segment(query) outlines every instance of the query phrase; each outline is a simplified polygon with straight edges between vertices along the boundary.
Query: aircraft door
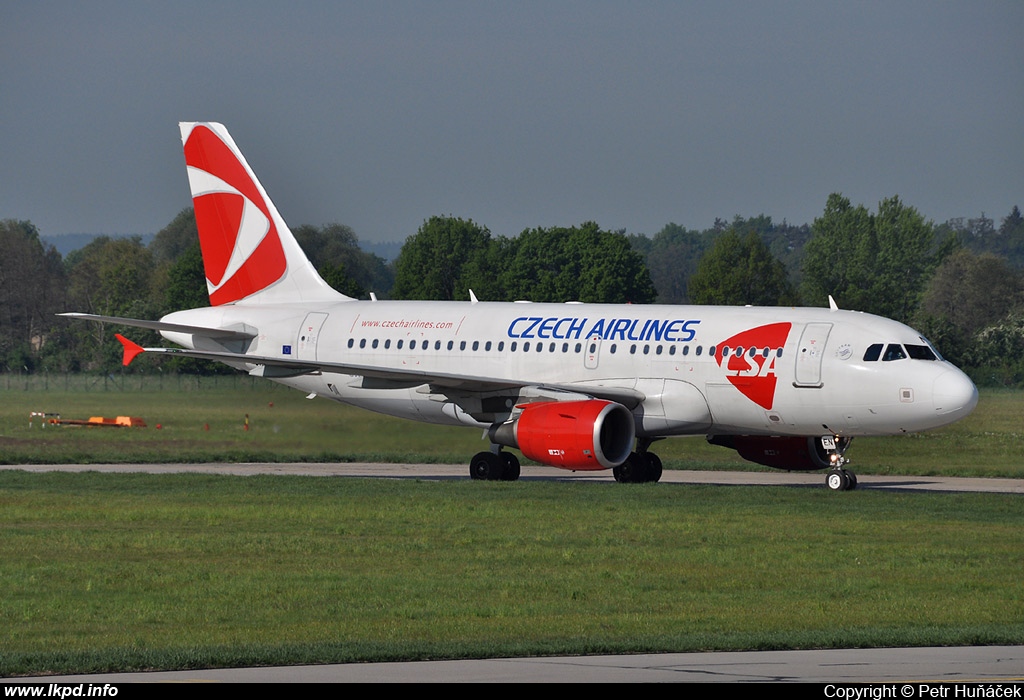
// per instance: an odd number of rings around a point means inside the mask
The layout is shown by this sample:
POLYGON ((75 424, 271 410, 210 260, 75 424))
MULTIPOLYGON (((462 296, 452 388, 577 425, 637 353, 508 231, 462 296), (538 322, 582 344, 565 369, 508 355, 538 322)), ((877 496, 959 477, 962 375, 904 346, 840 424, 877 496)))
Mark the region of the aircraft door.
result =
POLYGON ((301 360, 317 360, 317 341, 321 330, 328 316, 328 313, 318 312, 312 312, 307 314, 298 332, 297 345, 297 358, 301 360))
POLYGON ((795 376, 795 385, 801 387, 819 388, 823 385, 821 377, 821 369, 826 343, 832 327, 832 323, 809 323, 804 327, 797 350, 795 376))

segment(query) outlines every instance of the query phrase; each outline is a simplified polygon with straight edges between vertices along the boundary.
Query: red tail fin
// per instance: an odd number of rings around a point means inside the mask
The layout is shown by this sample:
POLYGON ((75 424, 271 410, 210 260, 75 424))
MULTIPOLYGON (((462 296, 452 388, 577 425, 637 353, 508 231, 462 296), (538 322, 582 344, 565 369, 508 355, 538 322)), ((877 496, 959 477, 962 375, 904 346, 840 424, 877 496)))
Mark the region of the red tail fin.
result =
POLYGON ((180 123, 182 138, 211 304, 218 305, 233 303, 241 300, 277 302, 322 300, 335 301, 344 298, 323 282, 301 250, 260 183, 223 125, 212 123, 180 123))

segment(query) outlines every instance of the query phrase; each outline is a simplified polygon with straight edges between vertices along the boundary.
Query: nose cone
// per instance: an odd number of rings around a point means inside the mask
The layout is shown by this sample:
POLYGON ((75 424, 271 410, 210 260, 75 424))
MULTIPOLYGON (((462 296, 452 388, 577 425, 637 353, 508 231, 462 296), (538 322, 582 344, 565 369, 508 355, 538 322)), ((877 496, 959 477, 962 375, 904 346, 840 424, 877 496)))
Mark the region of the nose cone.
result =
POLYGON ((962 372, 957 369, 951 369, 936 378, 933 388, 933 400, 936 414, 945 418, 944 423, 951 423, 969 414, 976 407, 978 400, 978 391, 972 381, 962 372))

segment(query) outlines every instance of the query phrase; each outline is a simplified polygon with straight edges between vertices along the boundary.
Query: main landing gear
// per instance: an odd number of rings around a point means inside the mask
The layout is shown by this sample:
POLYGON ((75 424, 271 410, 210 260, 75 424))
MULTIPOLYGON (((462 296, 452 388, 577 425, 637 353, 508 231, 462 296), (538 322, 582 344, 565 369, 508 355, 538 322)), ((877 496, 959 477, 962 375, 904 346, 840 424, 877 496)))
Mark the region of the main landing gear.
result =
POLYGON ((826 477, 826 485, 833 491, 854 490, 857 486, 857 478, 855 474, 843 466, 849 462, 844 455, 850 443, 850 438, 834 438, 830 436, 823 436, 821 440, 822 445, 829 457, 830 467, 826 477))
POLYGON ((663 469, 661 460, 656 454, 648 452, 631 452, 629 456, 621 465, 613 468, 613 476, 618 483, 646 483, 659 481, 662 475, 663 469))
POLYGON ((636 451, 632 452, 622 464, 613 468, 613 476, 618 483, 650 483, 659 481, 663 472, 662 462, 656 454, 648 451, 650 446, 654 439, 648 438, 638 438, 636 451))
POLYGON ((520 475, 520 463, 518 459, 513 453, 502 451, 484 451, 476 454, 470 462, 470 475, 472 479, 486 480, 516 481, 520 475))
MULTIPOLYGON (((520 477, 520 463, 516 455, 510 452, 492 450, 477 453, 470 461, 470 475, 472 479, 479 480, 514 481, 520 477)), ((641 447, 639 451, 631 452, 628 458, 620 465, 612 469, 616 481, 622 483, 646 483, 659 481, 663 472, 662 462, 656 454, 647 451, 641 447)))

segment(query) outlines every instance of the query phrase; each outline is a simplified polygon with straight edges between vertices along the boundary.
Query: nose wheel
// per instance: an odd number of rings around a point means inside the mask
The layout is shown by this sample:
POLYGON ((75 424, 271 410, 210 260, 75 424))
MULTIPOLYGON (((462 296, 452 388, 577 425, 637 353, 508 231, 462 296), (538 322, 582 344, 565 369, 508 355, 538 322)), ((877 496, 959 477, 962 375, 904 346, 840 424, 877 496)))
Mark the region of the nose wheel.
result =
POLYGON ((841 491, 852 490, 857 487, 857 476, 845 467, 849 460, 844 455, 851 441, 848 437, 844 438, 830 435, 821 437, 821 444, 828 456, 830 464, 829 470, 826 476, 826 484, 832 491, 841 491))
POLYGON ((830 470, 826 477, 826 483, 829 489, 836 491, 854 490, 857 485, 857 479, 854 473, 846 469, 839 468, 830 470))

